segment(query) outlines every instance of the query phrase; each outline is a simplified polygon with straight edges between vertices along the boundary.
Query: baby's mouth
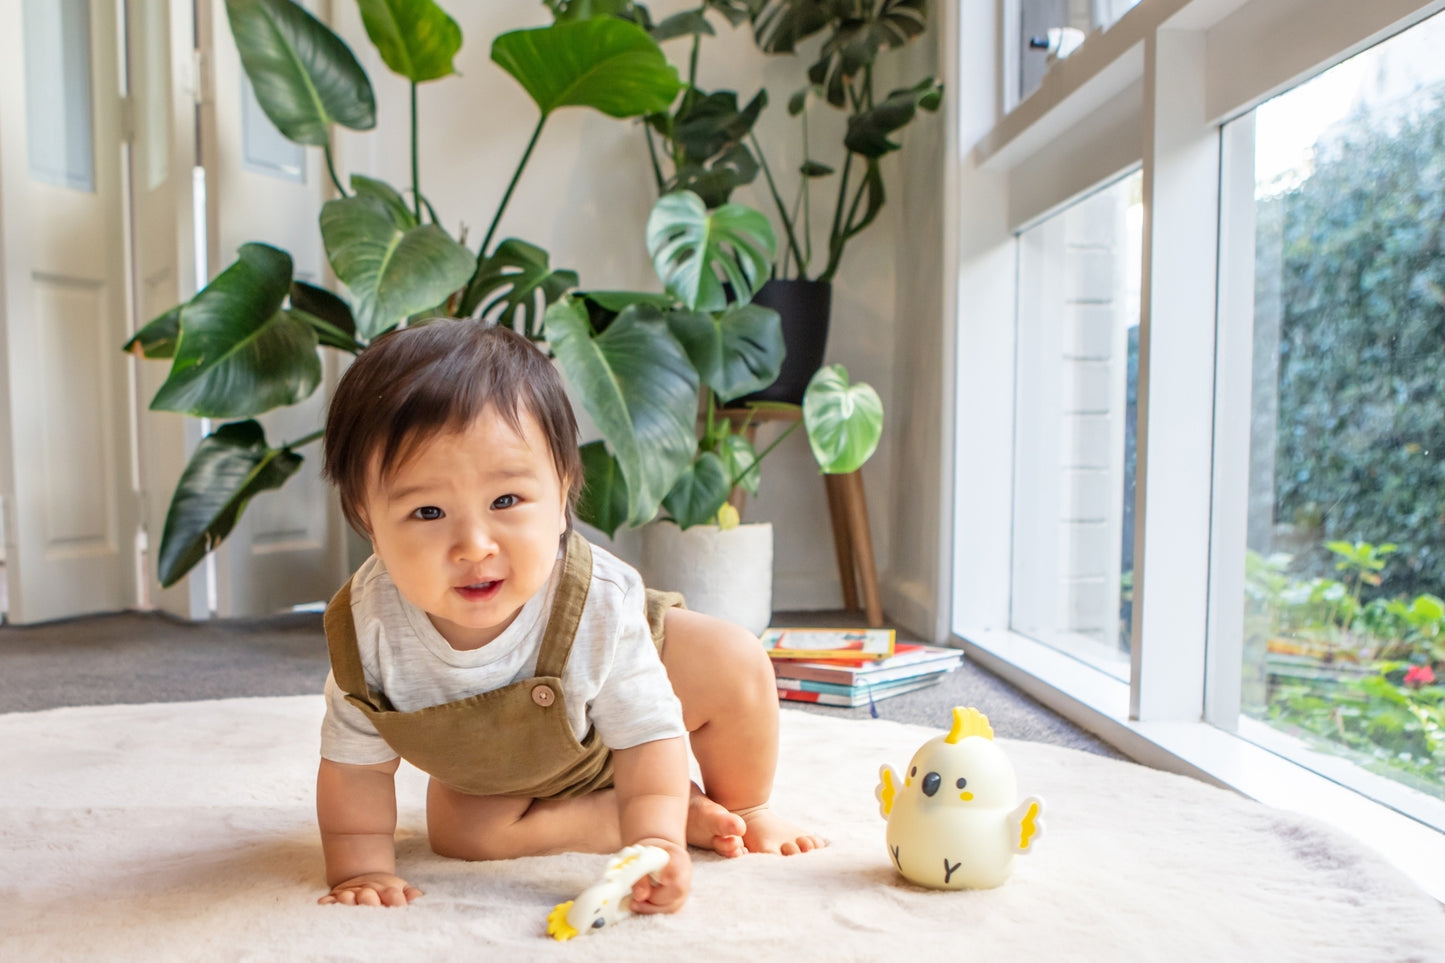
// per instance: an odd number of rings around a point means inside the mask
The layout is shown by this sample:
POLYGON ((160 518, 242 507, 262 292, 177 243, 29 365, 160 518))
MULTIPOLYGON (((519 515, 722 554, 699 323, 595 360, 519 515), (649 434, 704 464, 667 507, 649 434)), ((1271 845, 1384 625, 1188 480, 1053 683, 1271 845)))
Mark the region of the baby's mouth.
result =
POLYGON ((455 587, 455 591, 468 601, 478 601, 488 599, 494 596, 502 584, 502 580, 478 581, 467 585, 455 587))

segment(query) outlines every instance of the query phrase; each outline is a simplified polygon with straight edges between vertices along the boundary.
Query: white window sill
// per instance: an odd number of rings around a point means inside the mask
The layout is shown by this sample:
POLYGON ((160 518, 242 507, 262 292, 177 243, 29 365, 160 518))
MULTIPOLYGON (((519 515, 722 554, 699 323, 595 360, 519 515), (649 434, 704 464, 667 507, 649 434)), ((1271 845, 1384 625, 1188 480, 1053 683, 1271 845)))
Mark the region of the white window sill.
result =
POLYGON ((1129 686, 1099 670, 1029 638, 1001 630, 984 630, 955 636, 971 660, 1008 681, 1143 764, 1200 778, 1273 807, 1301 813, 1335 826, 1372 847, 1434 897, 1445 903, 1445 834, 1244 739, 1203 722, 1141 722, 1129 720, 1129 686))

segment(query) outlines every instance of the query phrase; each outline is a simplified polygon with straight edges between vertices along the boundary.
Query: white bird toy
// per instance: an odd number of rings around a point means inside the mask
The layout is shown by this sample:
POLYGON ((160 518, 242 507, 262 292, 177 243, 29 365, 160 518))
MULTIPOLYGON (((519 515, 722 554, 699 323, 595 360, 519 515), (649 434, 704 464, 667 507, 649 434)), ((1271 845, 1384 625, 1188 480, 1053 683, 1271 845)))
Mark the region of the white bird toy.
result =
POLYGON ((576 899, 557 904, 547 917, 547 933, 558 941, 566 941, 582 933, 591 933, 612 925, 631 914, 632 885, 647 874, 656 877, 669 861, 670 857, 666 850, 656 846, 632 845, 621 850, 609 859, 603 878, 586 889, 576 899))
POLYGON ((1012 765, 994 740, 987 718, 974 708, 955 707, 950 733, 925 742, 913 755, 905 778, 885 763, 880 769, 880 782, 875 791, 883 818, 887 821, 886 840, 892 861, 902 876, 919 885, 947 889, 999 887, 1010 875, 1015 854, 1028 853, 1043 833, 1042 800, 1032 795, 1019 802, 1016 778, 1012 765))

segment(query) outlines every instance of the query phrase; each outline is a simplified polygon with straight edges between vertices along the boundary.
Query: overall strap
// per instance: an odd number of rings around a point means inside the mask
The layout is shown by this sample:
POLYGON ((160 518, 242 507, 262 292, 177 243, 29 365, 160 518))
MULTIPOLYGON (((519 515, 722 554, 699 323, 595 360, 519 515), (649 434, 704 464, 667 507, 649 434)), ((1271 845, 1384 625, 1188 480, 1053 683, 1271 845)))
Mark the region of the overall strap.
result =
POLYGON ((590 587, 592 568, 592 553, 590 544, 573 529, 567 533, 561 574, 538 657, 536 672, 538 676, 562 677, 590 587))
POLYGON ((381 708, 375 695, 366 684, 351 608, 351 579, 347 580, 330 601, 325 612, 323 622, 333 675, 339 688, 346 693, 366 701, 375 709, 381 708))

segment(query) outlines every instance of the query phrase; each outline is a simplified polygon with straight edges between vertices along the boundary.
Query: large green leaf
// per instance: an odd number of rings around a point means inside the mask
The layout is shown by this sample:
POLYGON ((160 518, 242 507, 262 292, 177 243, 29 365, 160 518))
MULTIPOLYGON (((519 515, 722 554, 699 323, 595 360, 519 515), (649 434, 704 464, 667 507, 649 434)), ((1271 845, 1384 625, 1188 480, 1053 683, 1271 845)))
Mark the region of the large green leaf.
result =
POLYGON ((485 299, 497 295, 481 307, 481 317, 487 317, 500 307, 494 320, 535 340, 542 336, 538 305, 539 300, 543 309, 579 283, 575 271, 551 269, 548 252, 525 241, 509 238, 500 243, 492 255, 479 263, 462 299, 460 314, 468 317, 485 299), (520 309, 524 325, 519 328, 516 321, 520 309))
POLYGON ((313 146, 327 146, 330 124, 337 123, 357 131, 375 127, 375 103, 370 81, 346 44, 321 22, 291 0, 226 0, 227 13, 241 60, 263 111, 284 136, 296 143, 313 146))
POLYGON ((292 312, 316 329, 319 343, 355 353, 363 346, 355 340, 355 321, 346 302, 331 291, 294 279, 290 287, 289 301, 292 312))
POLYGON ((765 53, 794 53, 797 43, 827 26, 830 20, 834 0, 768 0, 753 18, 755 39, 765 53))
POLYGON ((673 115, 655 113, 647 122, 673 144, 668 153, 676 156, 675 174, 665 183, 663 193, 686 189, 698 194, 709 209, 726 203, 733 190, 754 180, 760 167, 746 141, 767 101, 766 91, 760 91, 746 107, 739 109, 734 91, 718 91, 706 94, 694 88, 689 90, 673 115))
POLYGON ((386 205, 375 197, 361 194, 326 202, 320 216, 321 233, 332 267, 351 292, 358 335, 369 340, 413 314, 435 307, 468 282, 474 266, 472 254, 436 225, 430 224, 403 231, 394 221, 386 205))
POLYGON ((647 223, 646 242, 657 273, 665 288, 691 310, 720 311, 730 300, 745 304, 768 278, 777 243, 767 216, 742 204, 729 204, 709 212, 698 195, 682 190, 662 196, 655 205, 647 223), (733 297, 729 299, 723 284, 731 285, 733 297))
POLYGON ((311 395, 322 377, 315 328, 281 307, 291 285, 292 259, 283 251, 258 243, 242 245, 238 259, 181 308, 179 337, 170 374, 153 399, 150 408, 215 418, 248 416, 295 403, 311 395))
POLYGON ((767 91, 760 91, 745 108, 739 109, 736 92, 724 90, 702 95, 688 97, 678 111, 672 127, 672 138, 683 150, 684 157, 689 160, 703 162, 730 149, 744 140, 753 128, 761 112, 767 105, 767 91))
POLYGON ((693 464, 687 467, 664 499, 663 505, 670 517, 683 529, 713 522, 718 511, 727 500, 731 489, 729 473, 722 460, 712 452, 701 452, 693 464))
POLYGON ((400 193, 390 185, 383 181, 358 174, 352 174, 350 178, 351 187, 356 194, 374 197, 383 204, 396 227, 402 230, 408 230, 419 225, 416 217, 400 193))
POLYGON ((785 351, 780 318, 775 310, 752 304, 730 306, 721 313, 674 311, 667 315, 668 327, 683 345, 702 379, 724 404, 773 384, 780 371, 785 351))
POLYGON ((180 331, 180 315, 183 305, 177 305, 149 322, 138 331, 123 347, 124 351, 135 354, 139 357, 155 360, 169 359, 173 357, 180 331))
POLYGON ((462 29, 432 0, 357 0, 366 32, 390 70, 416 83, 437 79, 454 73, 453 58, 462 45, 462 29))
POLYGON ((666 110, 682 87, 676 72, 654 40, 641 27, 614 17, 554 23, 550 26, 501 34, 493 43, 491 58, 516 79, 536 103, 544 117, 563 106, 586 106, 618 118, 640 116, 666 110))
POLYGON ((654 307, 643 305, 628 306, 601 334, 593 335, 584 305, 578 300, 564 297, 547 310, 543 326, 550 345, 578 400, 595 423, 617 459, 627 487, 627 524, 638 525, 650 520, 682 470, 691 464, 697 446, 695 421, 699 384, 696 371, 654 307))
POLYGON ((829 102, 835 107, 844 108, 848 106, 847 85, 869 65, 873 63, 881 49, 900 47, 923 33, 927 25, 927 0, 882 0, 875 5, 871 4, 857 16, 837 14, 833 22, 833 33, 823 44, 818 61, 810 67, 808 75, 811 82, 824 88, 829 102))
POLYGON ((881 436, 883 411, 881 401, 872 387, 866 384, 850 385, 846 368, 837 364, 821 368, 811 380, 804 396, 803 417, 811 449, 823 472, 827 474, 847 474, 860 468, 873 454, 881 436))
POLYGON ((288 447, 273 449, 267 445, 261 426, 253 420, 225 424, 201 441, 181 477, 170 504, 162 536, 158 562, 160 583, 166 588, 174 584, 230 533, 250 498, 263 491, 279 488, 301 466, 303 458, 288 447))
POLYGON ((584 484, 577 506, 577 515, 583 521, 612 537, 627 521, 628 501, 626 481, 616 460, 607 450, 604 441, 593 441, 580 447, 584 484))
POLYGON ((910 123, 919 107, 934 111, 941 100, 942 87, 931 76, 913 87, 893 91, 882 102, 849 118, 844 143, 848 150, 876 159, 902 146, 888 136, 910 123))
POLYGON ((668 16, 649 31, 650 35, 659 43, 682 36, 714 36, 716 32, 707 20, 703 9, 685 11, 668 16))

